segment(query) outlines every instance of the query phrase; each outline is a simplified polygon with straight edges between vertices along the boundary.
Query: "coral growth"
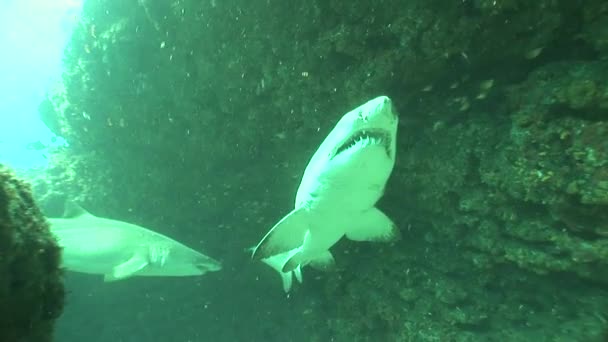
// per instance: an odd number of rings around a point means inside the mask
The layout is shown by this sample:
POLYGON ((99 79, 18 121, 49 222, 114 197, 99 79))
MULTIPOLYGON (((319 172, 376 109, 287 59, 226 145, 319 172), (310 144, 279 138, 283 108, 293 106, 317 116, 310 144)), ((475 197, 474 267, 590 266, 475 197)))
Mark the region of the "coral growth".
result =
POLYGON ((312 1, 295 4, 277 1, 142 1, 93 0, 85 2, 84 14, 67 51, 64 80, 42 108, 46 120, 72 143, 72 169, 81 177, 83 197, 118 215, 154 212, 177 227, 190 227, 203 213, 229 229, 195 232, 211 246, 224 246, 227 230, 244 248, 255 241, 291 202, 292 190, 311 152, 345 109, 381 93, 392 97, 400 115, 397 164, 381 205, 404 231, 404 241, 380 252, 346 246, 335 258, 347 267, 322 278, 326 283, 323 299, 332 305, 322 313, 304 316, 303 322, 320 329, 318 340, 426 340, 530 340, 527 331, 550 334, 549 340, 588 340, 601 323, 599 312, 605 311, 608 276, 608 122, 607 5, 601 0, 574 2, 565 0, 387 1, 312 1))

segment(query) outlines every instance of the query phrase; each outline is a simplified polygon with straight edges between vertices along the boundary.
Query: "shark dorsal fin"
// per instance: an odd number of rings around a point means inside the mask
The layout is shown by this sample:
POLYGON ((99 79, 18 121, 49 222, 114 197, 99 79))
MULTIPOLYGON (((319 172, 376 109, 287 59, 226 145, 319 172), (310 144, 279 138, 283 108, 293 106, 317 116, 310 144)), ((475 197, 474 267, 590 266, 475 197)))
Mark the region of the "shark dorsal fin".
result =
POLYGON ((64 206, 64 212, 63 217, 66 218, 75 218, 85 216, 93 216, 89 212, 76 203, 72 201, 67 201, 64 206))

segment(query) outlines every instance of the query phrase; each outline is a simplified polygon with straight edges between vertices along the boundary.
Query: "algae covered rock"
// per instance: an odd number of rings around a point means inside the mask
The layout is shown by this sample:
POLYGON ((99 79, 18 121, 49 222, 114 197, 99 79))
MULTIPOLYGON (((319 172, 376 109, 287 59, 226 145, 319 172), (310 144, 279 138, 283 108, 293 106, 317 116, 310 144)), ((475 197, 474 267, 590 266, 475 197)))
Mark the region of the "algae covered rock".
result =
POLYGON ((6 167, 0 165, 0 341, 7 342, 19 341, 28 342, 40 342, 51 341, 54 321, 62 312, 64 301, 64 290, 60 265, 60 249, 51 234, 48 225, 32 198, 29 186, 15 177, 6 167))
MULTIPOLYGON (((383 251, 343 245, 347 272, 337 271, 317 278, 327 287, 322 296, 333 310, 302 316, 311 340, 444 340, 484 340, 529 341, 531 332, 542 334, 546 340, 590 341, 604 323, 608 277, 608 84, 607 1, 491 0, 461 1, 313 1, 304 3, 228 1, 142 1, 94 0, 85 2, 81 19, 66 51, 63 80, 41 106, 41 116, 54 131, 68 140, 72 147, 57 170, 68 168, 74 175, 56 175, 84 191, 60 190, 84 197, 85 201, 120 216, 152 212, 184 234, 197 234, 211 246, 226 246, 226 238, 244 246, 259 238, 258 228, 273 223, 306 159, 322 133, 331 127, 335 115, 372 94, 385 93, 393 98, 400 116, 399 158, 381 207, 391 212, 406 238, 383 251), (190 228, 198 221, 217 222, 218 231, 190 228), (274 175, 272 183, 258 175, 274 175)), ((180 302, 168 316, 184 311, 180 302)), ((252 335, 263 330, 257 326, 247 330, 252 335)), ((226 289, 226 304, 235 297, 226 289)))

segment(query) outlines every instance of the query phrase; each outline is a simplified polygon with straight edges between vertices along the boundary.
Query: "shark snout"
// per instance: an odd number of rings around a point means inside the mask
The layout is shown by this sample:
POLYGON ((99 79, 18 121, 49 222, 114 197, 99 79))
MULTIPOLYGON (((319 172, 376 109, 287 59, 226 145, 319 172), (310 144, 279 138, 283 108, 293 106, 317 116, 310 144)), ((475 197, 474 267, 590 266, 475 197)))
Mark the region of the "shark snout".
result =
POLYGON ((398 115, 395 107, 394 104, 390 98, 386 96, 382 96, 382 102, 383 110, 387 116, 388 116, 393 119, 396 119, 398 115))
POLYGON ((375 105, 372 110, 369 111, 363 116, 364 122, 367 122, 375 117, 383 117, 391 121, 397 119, 398 116, 393 103, 389 97, 385 96, 380 96, 370 102, 374 103, 375 105))

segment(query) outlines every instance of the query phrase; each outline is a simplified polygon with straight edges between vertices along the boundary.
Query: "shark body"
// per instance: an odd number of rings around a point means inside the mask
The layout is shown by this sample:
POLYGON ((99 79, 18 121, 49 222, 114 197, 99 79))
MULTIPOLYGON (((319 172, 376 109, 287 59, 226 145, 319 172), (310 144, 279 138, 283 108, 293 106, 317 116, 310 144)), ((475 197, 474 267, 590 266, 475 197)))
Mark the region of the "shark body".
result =
POLYGON ((398 118, 388 97, 381 96, 367 102, 344 115, 322 143, 307 165, 295 198, 295 208, 275 225, 263 238, 253 252, 253 258, 262 260, 288 252, 290 256, 285 260, 281 271, 288 272, 308 264, 323 269, 333 265, 334 259, 329 249, 344 236, 354 241, 391 241, 399 235, 393 222, 382 212, 374 206, 383 194, 385 185, 394 167, 395 159, 398 118))
POLYGON ((51 231, 56 237, 59 244, 63 249, 62 258, 64 267, 70 271, 92 274, 99 274, 104 276, 104 281, 113 281, 135 276, 193 276, 202 275, 208 272, 221 270, 221 266, 219 262, 192 249, 166 236, 136 225, 120 221, 95 216, 74 204, 68 204, 70 218, 49 218, 51 231))

